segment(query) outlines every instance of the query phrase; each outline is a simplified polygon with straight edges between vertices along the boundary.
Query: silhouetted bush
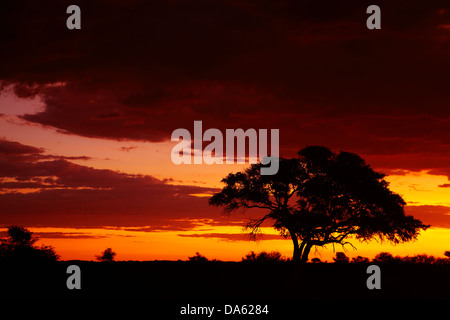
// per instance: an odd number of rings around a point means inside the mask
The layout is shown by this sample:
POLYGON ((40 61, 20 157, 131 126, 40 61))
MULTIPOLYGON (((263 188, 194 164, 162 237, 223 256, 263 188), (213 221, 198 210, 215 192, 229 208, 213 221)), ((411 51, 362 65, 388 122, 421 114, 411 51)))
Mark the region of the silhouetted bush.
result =
POLYGON ((194 256, 188 257, 189 261, 194 262, 205 262, 209 261, 206 257, 202 255, 198 252, 196 252, 196 254, 194 256))
POLYGON ((10 262, 26 263, 31 261, 35 262, 42 261, 56 261, 60 258, 56 253, 53 247, 44 245, 36 246, 34 244, 38 239, 32 234, 34 233, 21 226, 8 226, 8 237, 0 240, 0 260, 10 262))
POLYGON ((442 265, 445 264, 450 264, 450 259, 446 258, 436 258, 434 264, 442 265))
POLYGON ((350 259, 346 256, 344 252, 336 252, 336 255, 333 259, 335 263, 349 263, 350 261, 350 259))
POLYGON ((425 263, 432 264, 436 262, 436 258, 434 256, 430 256, 425 254, 419 254, 421 255, 416 255, 412 257, 407 256, 402 258, 398 257, 397 259, 401 260, 402 262, 411 263, 425 263))
POLYGON ((281 253, 277 251, 273 251, 269 252, 263 251, 257 254, 253 251, 249 253, 244 257, 242 259, 243 262, 276 262, 286 261, 288 260, 284 257, 283 257, 281 253))
POLYGON ((357 257, 353 257, 351 261, 353 263, 369 263, 370 261, 370 259, 366 257, 358 256, 357 257))
POLYGON ((391 253, 387 252, 381 252, 376 255, 372 261, 372 262, 379 263, 389 263, 398 262, 402 260, 394 257, 391 253))
POLYGON ((437 258, 433 256, 425 254, 420 254, 412 256, 405 256, 403 257, 399 256, 395 256, 395 257, 391 254, 387 252, 381 252, 375 256, 372 262, 377 263, 397 263, 420 264, 445 264, 450 263, 450 259, 442 258, 437 258))

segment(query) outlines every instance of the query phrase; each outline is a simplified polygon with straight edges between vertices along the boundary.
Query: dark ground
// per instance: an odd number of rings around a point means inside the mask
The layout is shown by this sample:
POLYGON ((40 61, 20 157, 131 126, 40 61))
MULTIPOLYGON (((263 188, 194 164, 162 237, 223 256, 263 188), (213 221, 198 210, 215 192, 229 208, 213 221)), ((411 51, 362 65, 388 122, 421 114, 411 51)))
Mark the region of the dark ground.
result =
POLYGON ((186 305, 230 304, 273 303, 275 309, 287 304, 291 309, 298 303, 310 300, 344 300, 348 301, 363 300, 367 301, 424 299, 431 300, 450 300, 450 264, 443 265, 421 264, 405 264, 379 265, 381 269, 381 290, 368 290, 365 283, 369 276, 366 272, 368 264, 307 264, 301 272, 295 272, 292 264, 286 263, 209 262, 205 263, 160 261, 148 262, 118 262, 106 263, 82 261, 63 261, 50 264, 16 266, 0 263, 1 299, 66 299, 70 300, 87 299, 137 299, 146 301, 157 307, 170 305, 169 310, 178 314, 181 306, 186 305), (73 263, 81 268, 81 290, 68 290, 65 282, 69 276, 66 272, 67 267, 73 263))

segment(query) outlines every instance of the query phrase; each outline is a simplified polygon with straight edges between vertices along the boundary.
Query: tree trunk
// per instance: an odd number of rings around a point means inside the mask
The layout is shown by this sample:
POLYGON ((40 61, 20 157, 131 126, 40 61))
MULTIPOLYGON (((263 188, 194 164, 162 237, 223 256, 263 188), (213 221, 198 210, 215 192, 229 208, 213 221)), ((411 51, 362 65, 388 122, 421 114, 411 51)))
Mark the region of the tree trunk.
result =
POLYGON ((306 263, 308 260, 309 253, 312 247, 312 243, 308 242, 305 247, 301 255, 301 260, 300 260, 302 264, 306 263))
POLYGON ((287 230, 289 231, 293 244, 294 247, 293 252, 293 257, 292 259, 294 263, 303 264, 307 262, 308 261, 308 257, 313 244, 306 239, 302 241, 300 245, 297 237, 294 232, 290 229, 287 230))
POLYGON ((298 248, 298 259, 293 263, 295 263, 294 268, 294 275, 295 281, 302 281, 305 279, 306 275, 305 276, 306 268, 306 263, 308 259, 309 252, 312 246, 312 245, 307 239, 303 240, 298 248))
POLYGON ((292 258, 293 262, 300 262, 301 258, 301 253, 297 237, 294 232, 289 229, 288 230, 293 243, 294 248, 293 249, 293 256, 292 258))

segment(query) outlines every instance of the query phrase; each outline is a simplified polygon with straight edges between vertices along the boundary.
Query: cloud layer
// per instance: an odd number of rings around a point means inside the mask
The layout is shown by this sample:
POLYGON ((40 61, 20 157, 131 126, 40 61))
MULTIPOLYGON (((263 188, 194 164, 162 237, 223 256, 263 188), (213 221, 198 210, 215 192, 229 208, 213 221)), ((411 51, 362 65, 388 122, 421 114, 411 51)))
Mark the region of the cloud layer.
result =
POLYGON ((217 190, 212 188, 182 185, 173 185, 148 175, 133 175, 110 170, 98 169, 73 163, 65 159, 53 159, 57 156, 42 156, 43 150, 15 142, 0 140, 0 195, 2 226, 13 224, 22 224, 31 226, 76 227, 100 227, 104 226, 145 227, 147 231, 170 230, 183 230, 208 223, 222 225, 241 223, 241 217, 233 218, 222 216, 219 210, 208 206, 207 198, 193 195, 210 194, 217 190))
POLYGON ((222 129, 239 127, 281 128, 282 147, 291 151, 307 144, 324 144, 370 154, 427 154, 449 149, 450 137, 447 129, 450 119, 448 81, 450 42, 450 8, 445 1, 410 2, 400 1, 381 3, 383 22, 382 31, 368 31, 365 25, 367 3, 356 1, 342 3, 315 1, 256 2, 234 1, 215 2, 205 1, 135 1, 130 5, 121 2, 81 1, 82 30, 70 31, 65 28, 65 2, 36 3, 29 1, 27 7, 15 2, 3 4, 1 26, 5 34, 0 59, 5 62, 0 70, 0 80, 16 85, 16 93, 21 96, 41 95, 47 107, 43 112, 23 116, 29 121, 58 128, 65 132, 84 136, 155 141, 168 140, 174 128, 190 128, 194 120, 203 120, 204 126, 222 129))
MULTIPOLYGON (((202 120, 205 128, 279 128, 282 155, 289 156, 307 145, 324 145, 361 154, 372 166, 385 170, 428 170, 432 174, 450 175, 450 96, 448 76, 450 72, 450 7, 448 1, 378 1, 382 11, 382 30, 368 31, 365 24, 368 1, 353 0, 344 2, 320 1, 163 1, 78 1, 82 14, 82 30, 68 30, 65 26, 67 1, 4 1, 0 6, 0 79, 2 87, 14 86, 15 94, 23 98, 40 96, 45 105, 45 110, 21 116, 27 122, 50 127, 69 134, 118 140, 167 141, 175 128, 192 128, 194 120, 202 120)), ((224 220, 217 209, 208 207, 207 199, 192 195, 213 192, 211 188, 172 185, 149 175, 133 175, 76 164, 71 160, 89 160, 89 157, 64 157, 47 154, 42 148, 0 139, 0 201, 2 205, 2 223, 62 226, 139 226, 154 230, 184 230, 210 219, 224 224, 239 220, 224 220)), ((447 208, 413 207, 413 211, 426 222, 448 227, 447 208)))
MULTIPOLYGON (((180 231, 189 230, 195 227, 210 226, 243 225, 243 221, 247 218, 240 215, 224 216, 218 208, 209 207, 206 197, 198 197, 199 194, 211 194, 218 190, 213 188, 184 185, 173 185, 148 175, 135 175, 81 165, 50 155, 43 155, 44 150, 16 142, 0 140, 0 195, 2 227, 13 224, 32 226, 63 227, 120 227, 135 231, 180 231)), ((436 227, 450 227, 450 208, 443 206, 408 206, 406 212, 436 227)), ((202 233, 202 234, 185 235, 190 237, 217 238, 240 241, 245 240, 241 234, 202 233)), ((272 234, 264 237, 272 239, 272 234)))

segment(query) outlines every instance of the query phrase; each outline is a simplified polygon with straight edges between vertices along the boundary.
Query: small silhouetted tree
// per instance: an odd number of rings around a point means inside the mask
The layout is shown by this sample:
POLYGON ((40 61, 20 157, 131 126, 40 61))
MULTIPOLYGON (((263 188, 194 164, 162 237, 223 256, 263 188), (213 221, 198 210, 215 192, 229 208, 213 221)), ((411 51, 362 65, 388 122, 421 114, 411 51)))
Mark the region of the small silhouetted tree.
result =
POLYGON ((263 214, 256 218, 250 219, 246 227, 255 238, 264 222, 268 222, 285 237, 291 238, 293 245, 293 261, 306 262, 312 246, 320 247, 330 244, 351 245, 348 239, 353 237, 364 242, 376 238, 394 243, 406 242, 416 239, 420 231, 429 227, 411 216, 405 215, 404 208, 405 203, 401 196, 389 190, 385 175, 372 170, 361 157, 353 153, 345 152, 334 153, 325 147, 313 146, 302 149, 298 154, 299 158, 279 159, 279 169, 276 175, 261 175, 262 164, 252 164, 246 171, 228 174, 222 181, 225 185, 221 191, 213 195, 209 200, 210 205, 223 207, 225 213, 229 214, 236 211, 244 212, 250 209, 260 209, 263 214))
POLYGON ((9 236, 9 238, 5 240, 10 243, 12 247, 32 247, 37 240, 38 239, 34 237, 33 232, 22 226, 15 226, 13 225, 8 227, 8 231, 7 232, 9 236))
POLYGON ((98 261, 103 262, 113 262, 115 258, 116 254, 111 248, 108 248, 104 250, 101 255, 97 255, 96 258, 98 261))
POLYGON ((445 251, 444 254, 446 257, 450 259, 450 251, 445 251))
POLYGON ((334 256, 333 259, 336 264, 337 263, 349 263, 350 259, 346 256, 344 252, 336 252, 335 258, 334 256))
POLYGON ((194 262, 206 262, 209 260, 204 256, 202 255, 198 252, 196 252, 196 254, 194 256, 188 257, 189 261, 194 262))
POLYGON ((34 245, 38 238, 34 236, 33 232, 22 226, 17 226, 13 225, 7 227, 7 231, 8 237, 0 240, 0 259, 10 261, 20 262, 35 261, 57 261, 59 257, 52 246, 41 245, 40 247, 34 245))

